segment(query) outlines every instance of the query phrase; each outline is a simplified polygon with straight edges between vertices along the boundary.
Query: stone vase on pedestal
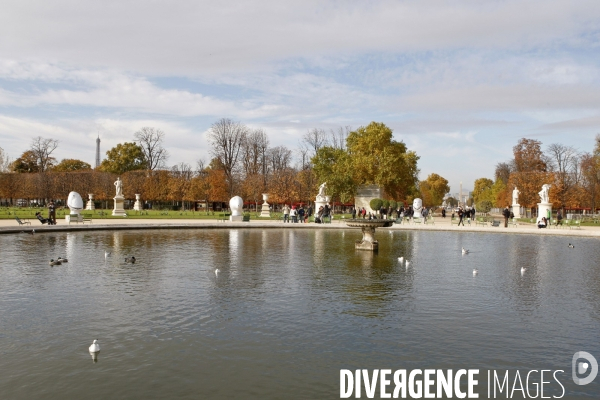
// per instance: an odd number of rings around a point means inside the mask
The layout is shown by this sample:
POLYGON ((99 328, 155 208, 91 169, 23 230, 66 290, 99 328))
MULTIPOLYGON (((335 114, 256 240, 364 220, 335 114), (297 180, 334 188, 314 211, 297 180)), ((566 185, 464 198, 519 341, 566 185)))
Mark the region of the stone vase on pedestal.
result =
POLYGON ((88 201, 85 209, 88 210, 95 210, 95 206, 93 200, 94 194, 88 194, 89 201, 88 199, 88 201))
POLYGON ((112 213, 113 216, 126 216, 126 213, 124 209, 124 198, 122 195, 118 195, 114 197, 114 207, 112 213))
POLYGON ((268 194, 264 193, 263 195, 262 193, 263 198, 263 202, 264 201, 262 205, 260 217, 267 218, 271 218, 269 205, 267 202, 268 198, 268 194))
POLYGON ((142 205, 140 200, 141 194, 135 194, 136 200, 134 204, 133 209, 137 211, 142 211, 143 209, 142 205))

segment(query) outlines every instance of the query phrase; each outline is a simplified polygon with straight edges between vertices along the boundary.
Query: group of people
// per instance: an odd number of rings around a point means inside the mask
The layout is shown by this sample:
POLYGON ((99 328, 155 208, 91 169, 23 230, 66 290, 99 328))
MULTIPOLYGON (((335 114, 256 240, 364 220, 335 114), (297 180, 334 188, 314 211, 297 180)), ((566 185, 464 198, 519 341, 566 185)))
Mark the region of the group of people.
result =
MULTIPOLYGON (((384 219, 400 219, 405 217, 412 218, 414 215, 414 211, 411 205, 406 209, 402 206, 395 209, 391 207, 385 208, 382 206, 379 211, 379 218, 384 219)), ((376 214, 369 212, 363 207, 358 209, 354 208, 352 210, 352 218, 373 219, 377 219, 378 217, 376 214)), ((429 210, 424 207, 421 212, 421 214, 425 219, 429 214, 429 210)))
MULTIPOLYGON (((463 227, 464 225, 464 221, 465 219, 474 220, 476 212, 476 211, 475 207, 469 207, 463 208, 461 205, 456 212, 459 218, 458 226, 462 225, 463 227)), ((445 212, 443 212, 443 217, 445 217, 445 212)), ((451 217, 454 218, 454 212, 451 217)))
POLYGON ((283 223, 306 223, 313 213, 313 209, 309 206, 306 210, 303 206, 294 206, 290 207, 289 205, 285 204, 282 210, 283 212, 283 223))
POLYGON ((36 212, 36 217, 42 224, 55 225, 56 225, 55 205, 53 201, 48 202, 48 218, 44 218, 41 214, 40 212, 36 212))

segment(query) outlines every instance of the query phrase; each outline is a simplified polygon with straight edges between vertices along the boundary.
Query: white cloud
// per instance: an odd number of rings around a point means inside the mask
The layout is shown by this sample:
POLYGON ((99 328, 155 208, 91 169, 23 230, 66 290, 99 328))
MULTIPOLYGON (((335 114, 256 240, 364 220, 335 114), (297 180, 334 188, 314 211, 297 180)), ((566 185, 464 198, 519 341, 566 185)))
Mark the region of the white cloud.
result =
POLYGON ((117 3, 72 2, 68 1, 9 2, 4 4, 0 19, 0 53, 11 54, 18 59, 59 60, 75 65, 104 66, 148 73, 193 75, 228 70, 260 69, 274 61, 295 57, 309 57, 336 54, 353 54, 371 51, 396 52, 430 51, 467 48, 530 48, 536 46, 554 46, 561 43, 589 43, 595 39, 582 34, 597 28, 600 9, 595 1, 541 0, 526 2, 511 0, 501 2, 447 1, 386 1, 371 3, 356 1, 311 1, 288 3, 273 1, 230 3, 187 1, 169 2, 124 1, 117 3))

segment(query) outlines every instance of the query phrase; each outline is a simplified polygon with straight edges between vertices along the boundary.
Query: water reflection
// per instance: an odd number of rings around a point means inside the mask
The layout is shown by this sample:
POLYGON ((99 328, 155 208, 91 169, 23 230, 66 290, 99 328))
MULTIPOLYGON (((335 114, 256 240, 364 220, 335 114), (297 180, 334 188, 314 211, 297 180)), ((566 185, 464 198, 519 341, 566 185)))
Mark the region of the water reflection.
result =
MULTIPOLYGON (((355 251, 354 240, 361 238, 360 230, 271 230, 225 229, 61 233, 0 236, 0 350, 1 386, 5 398, 82 398, 91 391, 102 398, 135 397, 281 398, 332 398, 338 396, 339 368, 366 368, 397 365, 400 359, 407 368, 441 367, 454 368, 464 365, 474 368, 561 368, 578 349, 600 354, 597 332, 600 328, 600 272, 595 263, 600 255, 596 239, 580 239, 572 252, 561 238, 445 232, 378 232, 379 252, 355 251), (111 348, 94 370, 75 343, 84 342, 96 336, 111 348), (49 268, 48 259, 68 255, 68 266, 49 268), (400 255, 413 263, 408 270, 397 262, 400 255), (133 265, 122 262, 129 253, 140 260, 133 265), (471 254, 462 257, 460 247, 471 248, 471 254), (113 250, 113 257, 105 261, 104 250, 113 250), (479 277, 472 277, 472 269, 479 268, 479 277), (217 278, 213 272, 218 267, 222 272, 217 278)), ((566 383, 569 399, 594 395, 594 387, 574 392, 566 383)))

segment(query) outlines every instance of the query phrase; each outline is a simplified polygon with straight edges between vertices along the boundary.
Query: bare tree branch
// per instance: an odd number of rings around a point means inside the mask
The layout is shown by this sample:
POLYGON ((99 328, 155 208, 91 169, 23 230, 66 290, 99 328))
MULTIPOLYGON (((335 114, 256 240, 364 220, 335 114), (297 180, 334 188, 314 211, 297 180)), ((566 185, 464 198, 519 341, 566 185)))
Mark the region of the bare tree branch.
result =
POLYGON ((161 146, 165 135, 163 131, 150 127, 143 127, 142 129, 134 134, 137 144, 141 147, 147 162, 147 168, 150 170, 160 169, 165 167, 169 155, 166 149, 161 146))
POLYGON ((223 118, 213 124, 208 135, 209 140, 212 145, 212 155, 219 160, 228 181, 230 196, 233 192, 234 184, 234 177, 240 154, 242 147, 248 133, 248 128, 242 124, 229 119, 223 118))
POLYGON ((58 147, 58 140, 50 139, 45 139, 39 136, 32 140, 32 143, 30 149, 33 153, 37 161, 39 172, 45 172, 52 164, 55 160, 55 158, 51 157, 52 152, 58 147))

